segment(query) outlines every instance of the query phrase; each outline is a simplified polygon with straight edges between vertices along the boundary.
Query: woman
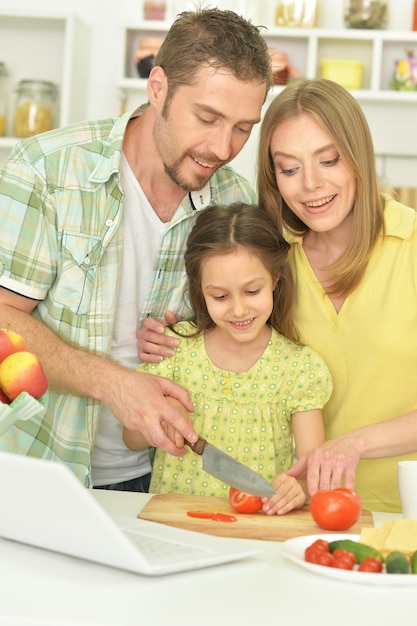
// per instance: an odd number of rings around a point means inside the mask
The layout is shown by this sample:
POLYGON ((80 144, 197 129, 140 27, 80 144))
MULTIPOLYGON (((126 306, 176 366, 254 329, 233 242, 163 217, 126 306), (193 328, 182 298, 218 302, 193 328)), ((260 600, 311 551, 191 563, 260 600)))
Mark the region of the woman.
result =
POLYGON ((302 341, 322 355, 332 373, 334 388, 330 400, 323 409, 327 442, 301 459, 289 472, 294 476, 308 468, 308 491, 339 486, 343 483, 358 490, 364 507, 373 510, 401 512, 397 483, 397 462, 402 458, 417 459, 417 224, 415 211, 397 202, 383 190, 376 172, 372 137, 365 117, 357 102, 346 90, 335 83, 322 79, 294 80, 273 100, 264 117, 260 134, 258 170, 259 204, 267 209, 291 244, 290 263, 295 281, 295 323, 302 341))

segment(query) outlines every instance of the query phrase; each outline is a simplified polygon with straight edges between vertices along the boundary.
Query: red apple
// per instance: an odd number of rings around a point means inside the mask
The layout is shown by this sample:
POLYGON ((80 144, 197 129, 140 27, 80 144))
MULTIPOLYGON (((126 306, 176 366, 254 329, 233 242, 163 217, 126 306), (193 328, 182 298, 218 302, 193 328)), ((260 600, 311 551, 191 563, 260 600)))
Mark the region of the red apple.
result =
POLYGON ((0 389, 0 403, 6 404, 10 404, 11 401, 10 400, 1 388, 0 389))
POLYGON ((35 354, 25 351, 19 351, 10 355, 0 363, 0 386, 11 402, 22 392, 25 391, 35 398, 38 399, 47 391, 48 383, 41 364, 38 358, 35 354))
POLYGON ((19 334, 9 329, 1 328, 0 331, 0 363, 11 354, 20 351, 26 350, 26 343, 24 338, 19 334))

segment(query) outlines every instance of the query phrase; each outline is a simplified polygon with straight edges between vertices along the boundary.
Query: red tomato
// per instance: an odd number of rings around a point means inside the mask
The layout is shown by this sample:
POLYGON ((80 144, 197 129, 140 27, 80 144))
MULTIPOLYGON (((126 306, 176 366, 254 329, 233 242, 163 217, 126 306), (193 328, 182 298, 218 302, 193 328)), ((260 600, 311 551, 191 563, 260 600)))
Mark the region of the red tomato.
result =
POLYGON ((366 557, 359 566, 358 571, 377 573, 382 572, 383 566, 381 560, 375 557, 366 557))
MULTIPOLYGON (((343 567, 343 569, 352 569, 356 563, 356 559, 355 555, 347 550, 340 548, 333 551, 333 555, 335 558, 335 562, 339 562, 349 564, 349 567, 343 567)), ((337 567, 336 563, 334 567, 337 567)))
POLYGON ((354 558, 352 562, 352 558, 346 555, 342 555, 337 557, 334 556, 334 561, 332 565, 332 567, 340 569, 348 570, 352 570, 354 567, 356 562, 354 558))
POLYGON ((306 549, 305 554, 305 561, 316 564, 326 566, 333 567, 335 559, 332 553, 321 550, 315 550, 310 547, 306 549))
POLYGON ((310 511, 313 518, 317 525, 326 530, 347 530, 357 522, 361 514, 362 508, 360 497, 355 491, 347 488, 339 488, 331 490, 322 490, 314 493, 310 502, 310 511))
POLYGON ((255 496, 241 491, 231 486, 229 494, 229 500, 232 507, 233 508, 240 513, 254 513, 259 511, 262 507, 262 501, 261 497, 255 496))
POLYGON ((317 539, 311 544, 310 548, 319 551, 330 552, 330 547, 329 542, 323 539, 317 539))

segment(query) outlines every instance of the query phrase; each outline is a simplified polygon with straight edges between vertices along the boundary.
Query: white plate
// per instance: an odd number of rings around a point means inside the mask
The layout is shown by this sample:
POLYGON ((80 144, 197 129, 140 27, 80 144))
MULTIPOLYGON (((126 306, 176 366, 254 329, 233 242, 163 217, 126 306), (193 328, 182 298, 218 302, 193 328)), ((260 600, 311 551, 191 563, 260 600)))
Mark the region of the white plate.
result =
POLYGON ((398 586, 417 585, 417 574, 397 574, 375 573, 361 572, 353 570, 344 570, 315 564, 305 561, 304 556, 304 550, 317 539, 323 539, 327 541, 332 541, 342 539, 350 539, 354 541, 359 541, 359 535, 349 534, 326 534, 322 535, 312 535, 296 537, 285 541, 281 544, 284 556, 296 563, 305 569, 317 574, 337 580, 353 583, 398 586))

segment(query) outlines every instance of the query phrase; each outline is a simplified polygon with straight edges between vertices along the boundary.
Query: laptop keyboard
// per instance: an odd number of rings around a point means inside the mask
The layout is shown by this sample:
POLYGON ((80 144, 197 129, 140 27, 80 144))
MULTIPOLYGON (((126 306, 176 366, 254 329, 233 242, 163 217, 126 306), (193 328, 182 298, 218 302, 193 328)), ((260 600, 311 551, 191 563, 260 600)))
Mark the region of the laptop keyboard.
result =
POLYGON ((183 559, 192 558, 199 554, 203 554, 207 553, 207 549, 177 543, 143 534, 138 532, 125 530, 125 533, 129 539, 139 549, 141 553, 149 562, 158 563, 166 562, 172 558, 177 558, 182 557, 183 559))

